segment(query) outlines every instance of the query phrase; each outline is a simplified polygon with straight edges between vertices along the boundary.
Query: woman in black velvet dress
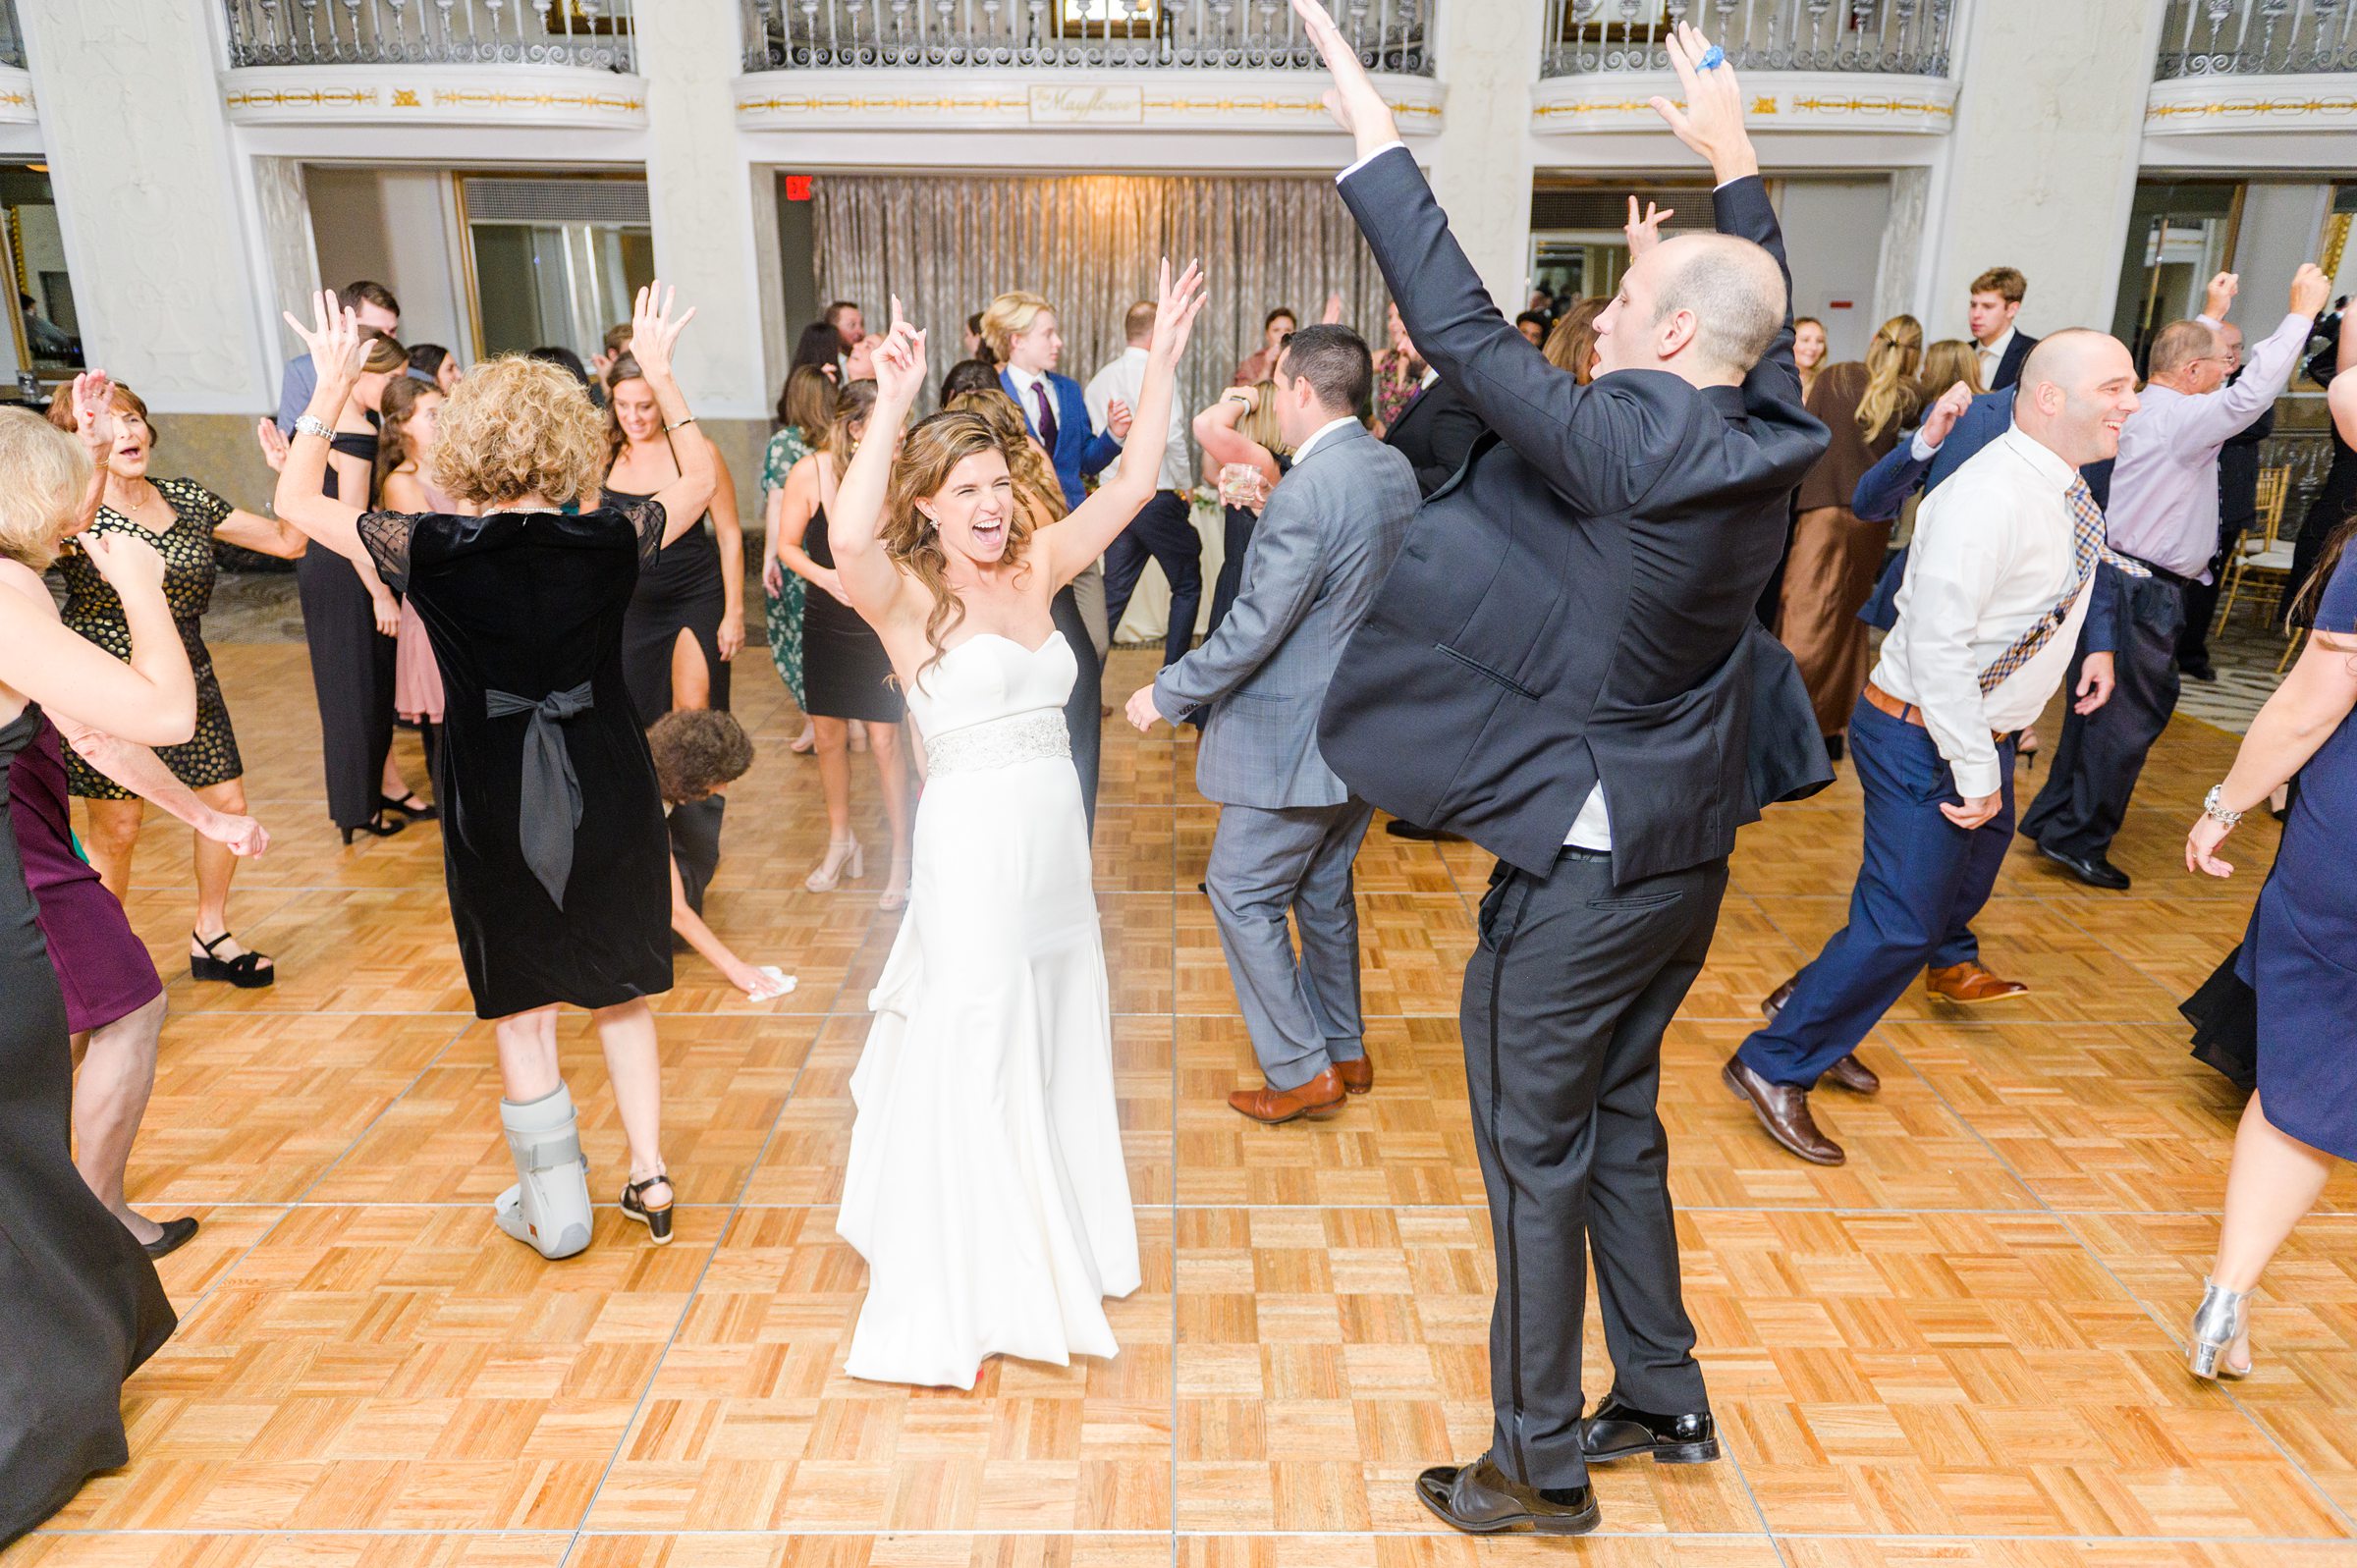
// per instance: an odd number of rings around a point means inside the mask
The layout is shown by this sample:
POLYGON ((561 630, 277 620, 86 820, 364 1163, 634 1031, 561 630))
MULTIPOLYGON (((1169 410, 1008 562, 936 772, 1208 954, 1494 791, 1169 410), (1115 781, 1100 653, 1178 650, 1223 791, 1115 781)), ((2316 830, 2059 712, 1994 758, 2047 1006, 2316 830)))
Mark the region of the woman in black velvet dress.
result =
MULTIPOLYGON (((0 1548, 31 1530, 68 1502, 89 1475, 128 1462, 120 1394, 127 1377, 161 1346, 177 1325, 150 1258, 78 1172, 70 1152, 73 1065, 64 1001, 23 872, 7 803, 9 762, 42 730, 41 701, 105 712, 113 734, 148 746, 186 743, 197 726, 197 686, 163 590, 165 565, 153 548, 134 537, 108 534, 84 546, 123 604, 131 648, 125 660, 86 641, 16 593, 0 592, 0 1548)), ((0 408, 0 552, 37 568, 47 565, 61 521, 82 502, 92 468, 79 443, 27 410, 0 408)))
MULTIPOLYGON (((445 730, 440 761, 447 883, 465 967, 479 1016, 496 1020, 505 1097, 501 1110, 521 1180, 496 1206, 502 1228, 556 1258, 587 1245, 589 1220, 572 1107, 559 1072, 555 1026, 559 1002, 594 1009, 630 1149, 631 1171, 622 1208, 668 1240, 671 1199, 659 1149, 659 1072, 649 997, 671 987, 670 871, 662 806, 644 733, 627 687, 622 657, 624 618, 639 573, 705 511, 714 481, 707 443, 681 440, 682 477, 628 512, 604 507, 570 516, 560 509, 597 488, 605 458, 601 421, 580 385, 555 366, 509 355, 471 371, 442 409, 429 478, 478 515, 370 514, 320 493, 326 441, 299 435, 277 488, 278 513, 327 550, 372 566, 409 596, 424 623, 445 684, 445 730)), ((670 374, 669 350, 684 323, 656 305, 643 292, 634 321, 636 357, 674 434, 693 423, 670 374)), ((322 380, 313 407, 345 393, 356 364, 356 324, 324 295, 309 339, 322 380)))

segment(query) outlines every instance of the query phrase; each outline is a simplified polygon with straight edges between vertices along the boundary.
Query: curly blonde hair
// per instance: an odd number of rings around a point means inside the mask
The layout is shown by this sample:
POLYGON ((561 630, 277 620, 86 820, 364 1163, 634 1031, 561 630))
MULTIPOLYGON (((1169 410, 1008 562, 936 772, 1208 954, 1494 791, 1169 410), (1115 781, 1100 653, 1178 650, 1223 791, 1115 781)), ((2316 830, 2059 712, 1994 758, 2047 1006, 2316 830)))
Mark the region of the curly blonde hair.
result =
POLYGON ((580 382, 562 366, 506 353, 483 363, 460 382, 440 410, 436 443, 429 459, 430 480, 458 500, 483 506, 503 505, 535 493, 559 507, 599 488, 605 467, 606 440, 603 420, 580 382))
POLYGON ((62 527, 86 496, 92 472, 91 460, 80 440, 61 431, 46 418, 24 408, 0 408, 0 556, 16 561, 36 571, 44 570, 57 556, 62 527))
MULTIPOLYGON (((974 410, 950 410, 931 415, 911 428, 893 463, 881 539, 888 558, 926 588, 934 600, 924 630, 933 654, 918 671, 918 678, 944 659, 946 635, 964 618, 964 605, 947 584, 948 560, 935 525, 916 506, 917 499, 937 496, 958 464, 968 457, 996 452, 1014 472, 1014 457, 990 418, 974 410)), ((1009 519, 1004 561, 1024 570, 1024 554, 1033 529, 1028 506, 1018 505, 1009 519)), ((1024 486, 1017 480, 1017 501, 1024 498, 1024 486)))

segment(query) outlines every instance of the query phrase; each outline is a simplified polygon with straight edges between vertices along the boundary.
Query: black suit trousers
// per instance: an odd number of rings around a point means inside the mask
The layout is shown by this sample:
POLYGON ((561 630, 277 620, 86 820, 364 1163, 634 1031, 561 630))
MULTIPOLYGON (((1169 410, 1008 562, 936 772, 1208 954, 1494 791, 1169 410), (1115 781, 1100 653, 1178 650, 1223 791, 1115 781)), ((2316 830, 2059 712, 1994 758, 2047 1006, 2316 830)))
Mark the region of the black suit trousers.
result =
POLYGON ((1489 1341, 1495 1425, 1491 1454, 1507 1474, 1531 1487, 1574 1487, 1587 1481, 1579 1434, 1586 1265, 1591 1253, 1617 1391, 1640 1409, 1668 1413, 1704 1411, 1708 1401, 1681 1294, 1664 1130, 1657 1111, 1662 1035, 1706 960, 1727 876, 1725 858, 1615 888, 1608 858, 1568 849, 1543 878, 1500 864, 1480 909, 1480 941, 1467 969, 1460 1017, 1473 1120, 1494 1234, 1499 1280, 1489 1341))
POLYGON ((1077 674, 1065 709, 1072 759, 1079 781, 1084 809, 1092 836, 1097 794, 1102 732, 1102 674, 1094 653, 1094 643, 1070 586, 1060 589, 1051 600, 1052 622, 1075 654, 1077 674))
POLYGON ((1105 553, 1106 609, 1109 627, 1117 631, 1148 558, 1162 566, 1171 593, 1164 662, 1166 667, 1184 657, 1191 644, 1201 604, 1201 540, 1193 525, 1188 501, 1173 491, 1158 490, 1124 532, 1116 537, 1105 553))
MULTIPOLYGON (((2184 622, 2184 588, 2178 580, 2156 576, 2126 580, 2114 664, 2117 686, 2105 706, 2088 717, 2067 711, 2048 781, 2021 822, 2020 833, 2046 848, 2082 858, 2103 858, 2119 830, 2148 754, 2174 713, 2182 683, 2176 653, 2184 622)), ((2083 633, 2065 691, 2075 694, 2087 642, 2083 633)))

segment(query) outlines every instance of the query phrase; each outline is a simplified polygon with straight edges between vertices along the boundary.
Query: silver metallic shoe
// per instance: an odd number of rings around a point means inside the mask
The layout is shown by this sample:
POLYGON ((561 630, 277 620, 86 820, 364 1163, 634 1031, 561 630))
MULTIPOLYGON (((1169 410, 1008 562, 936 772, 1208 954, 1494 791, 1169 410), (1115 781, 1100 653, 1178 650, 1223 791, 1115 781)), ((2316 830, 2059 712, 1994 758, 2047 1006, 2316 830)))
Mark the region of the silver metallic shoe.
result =
POLYGON ((2233 1368, 2224 1361, 2224 1354, 2247 1330, 2251 1291, 2234 1291, 2210 1282, 2194 1318, 2188 1359, 2189 1370, 2197 1377, 2215 1379, 2237 1379, 2249 1375, 2250 1367, 2233 1368))

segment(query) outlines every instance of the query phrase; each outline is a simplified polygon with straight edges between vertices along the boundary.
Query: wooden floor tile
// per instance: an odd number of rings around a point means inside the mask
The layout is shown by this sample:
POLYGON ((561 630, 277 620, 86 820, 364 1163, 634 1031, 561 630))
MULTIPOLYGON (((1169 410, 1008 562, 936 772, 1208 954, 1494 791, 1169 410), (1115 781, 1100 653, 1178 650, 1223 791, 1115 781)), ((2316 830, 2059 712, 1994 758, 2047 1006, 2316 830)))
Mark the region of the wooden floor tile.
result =
MULTIPOLYGON (((345 847, 326 822, 307 672, 299 641, 215 647, 272 853, 239 868, 232 926, 281 962, 278 986, 254 993, 189 980, 190 834, 151 814, 128 908, 171 983, 155 1096, 130 1172, 135 1206, 202 1220, 196 1240, 159 1266, 183 1327, 125 1391, 133 1459, 0 1560, 0 1568, 1478 1568, 1563 1561, 1641 1568, 2357 1568, 2357 1178, 2341 1172, 2269 1273, 2254 1316, 2257 1374, 2227 1387, 2186 1374, 2181 1339, 2214 1252, 2239 1097, 2190 1056, 2175 1005, 2240 938, 2278 831, 2256 818, 2236 839, 2243 875, 2221 884, 2182 873, 2181 836, 2234 738, 2183 719, 2157 745, 2113 858, 2137 880, 2126 894, 2086 890, 2016 842, 1977 927, 1989 966, 2035 987, 2022 1000, 1960 1010, 1911 986, 1858 1049, 1885 1084, 1871 1100, 1825 1088, 1812 1102, 1849 1162, 1819 1168, 1778 1150, 1718 1076, 1771 991, 1844 920, 1861 836, 1854 773, 1742 833, 1711 955, 1665 1043, 1660 1086, 1686 1302, 1727 1454, 1717 1466, 1599 1468, 1603 1530, 1580 1542, 1454 1536, 1415 1501, 1417 1471, 1473 1457, 1490 1438, 1488 1326, 1496 1272, 1456 1008, 1492 859, 1475 844, 1368 836, 1354 868, 1373 1090, 1331 1119, 1268 1129, 1235 1115, 1225 1097, 1261 1081, 1200 880, 1219 817, 1193 787, 1197 734, 1106 722, 1094 864, 1115 1014, 1115 1085, 1147 1278, 1110 1311, 1123 1352, 1064 1368, 995 1360, 967 1392, 861 1384, 841 1370, 866 1274, 833 1227, 872 989, 903 924, 879 908, 890 853, 872 768, 855 761, 851 823, 870 853, 865 877, 824 895, 802 886, 828 840, 815 762, 786 750, 801 721, 765 658, 739 661, 736 711, 757 740, 755 768, 734 786, 706 918, 742 956, 797 975, 792 997, 754 1006, 691 953, 657 1005, 681 1239, 660 1250, 612 1207, 625 1148, 592 1028, 576 1014, 560 1033, 599 1205, 593 1249, 552 1265, 495 1231, 488 1206, 513 1178, 498 1130, 496 1054, 459 971, 433 824, 345 847)), ((1156 650, 1117 649, 1105 678, 1110 703, 1151 678, 1156 650)), ((1586 1395, 1611 1387, 1610 1354, 1593 1310, 1583 1325, 1586 1395)), ((414 736, 395 755, 422 781, 414 736)))

